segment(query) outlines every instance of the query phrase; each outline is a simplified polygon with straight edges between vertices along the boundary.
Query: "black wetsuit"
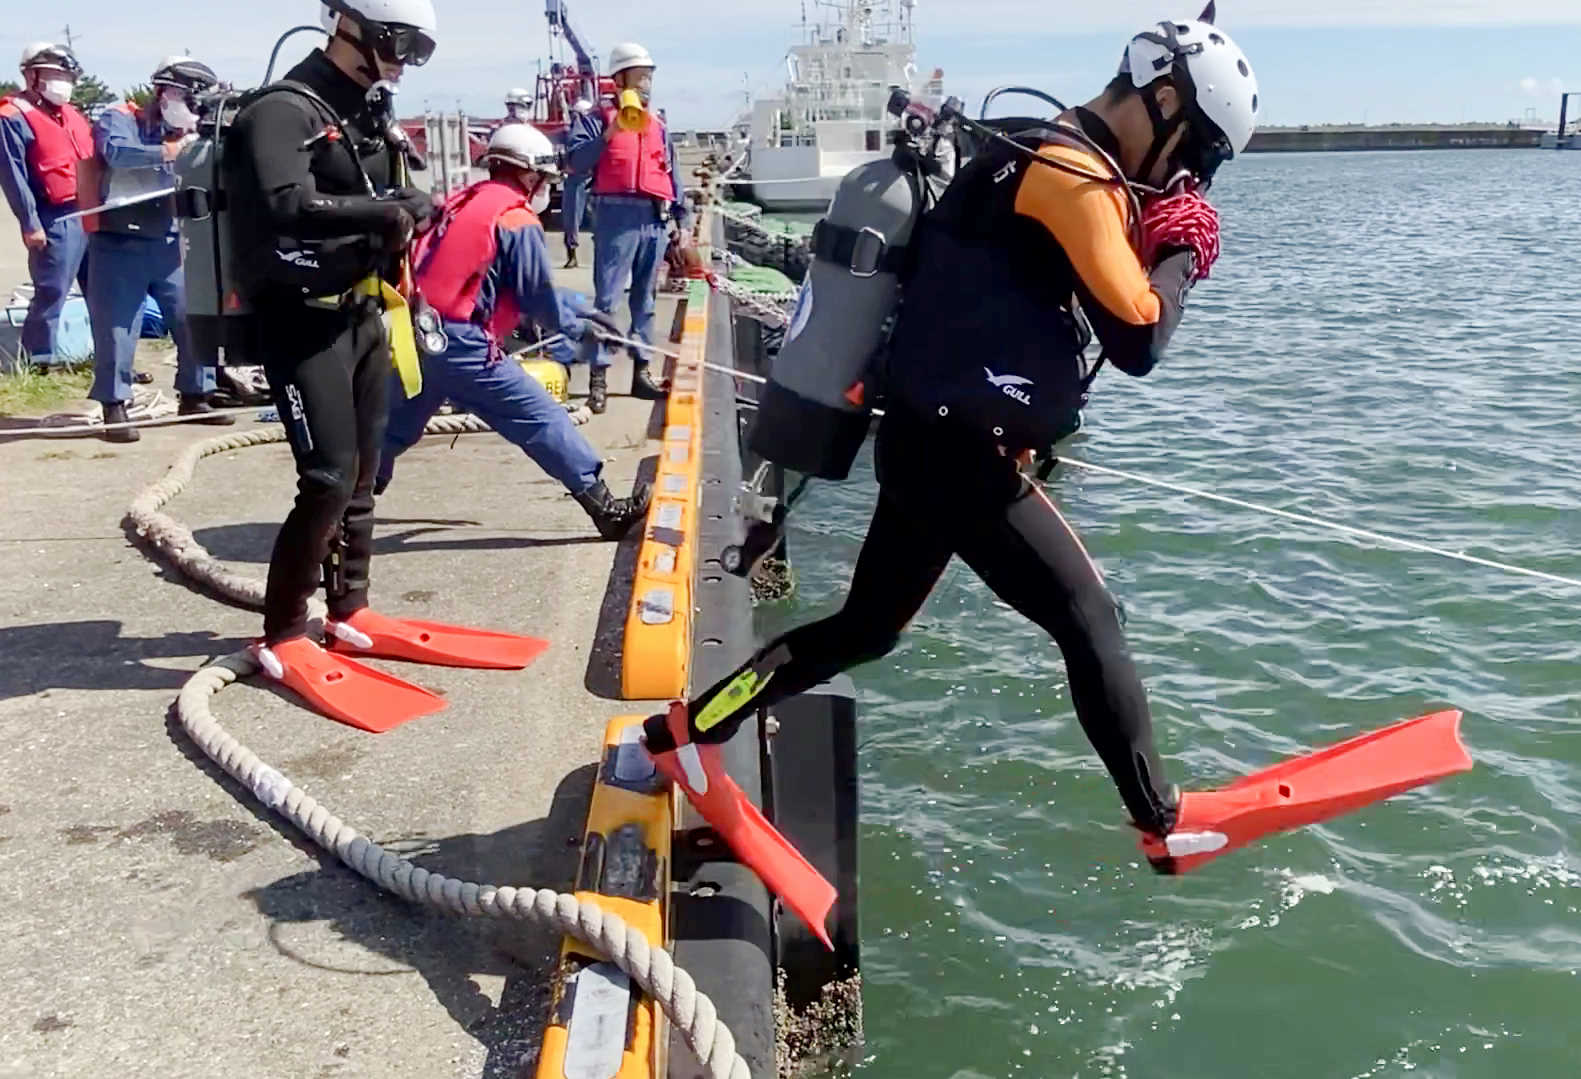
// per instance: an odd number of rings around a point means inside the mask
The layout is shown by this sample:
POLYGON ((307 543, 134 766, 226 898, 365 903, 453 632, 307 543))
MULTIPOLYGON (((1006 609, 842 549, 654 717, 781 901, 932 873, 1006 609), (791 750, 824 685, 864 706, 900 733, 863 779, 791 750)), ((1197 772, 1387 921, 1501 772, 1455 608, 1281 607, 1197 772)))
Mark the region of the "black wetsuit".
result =
POLYGON ((246 293, 254 305, 253 344, 261 358, 296 460, 299 494, 273 545, 265 601, 265 639, 270 645, 306 633, 306 602, 324 573, 331 616, 341 620, 367 604, 374 510, 373 490, 385 428, 392 361, 379 300, 345 294, 372 273, 390 275, 416 221, 432 211, 426 195, 405 190, 377 199, 367 191, 390 192, 393 154, 367 110, 365 90, 317 50, 284 77, 316 94, 329 109, 300 93, 276 89, 246 106, 227 137, 225 158, 246 293), (326 305, 323 296, 344 298, 326 305))
MULTIPOLYGON (((1174 801, 1155 747, 1145 691, 1127 648, 1115 602, 1078 538, 1037 484, 1019 470, 1016 450, 1045 448, 993 437, 999 385, 984 378, 983 365, 1028 372, 1027 393, 1047 391, 1049 416, 1027 428, 1048 431, 1083 390, 1079 341, 1053 341, 1066 322, 1073 291, 1115 366, 1137 376, 1152 370, 1179 319, 1195 256, 1170 250, 1149 275, 1126 241, 1121 199, 1106 200, 1046 166, 1017 167, 1033 178, 1022 193, 1007 185, 999 211, 988 204, 1009 160, 985 157, 966 180, 959 228, 919 233, 921 266, 910 282, 894 342, 891 376, 904 363, 914 388, 888 394, 875 448, 880 497, 842 610, 827 618, 793 630, 767 645, 747 665, 688 702, 693 740, 723 742, 754 712, 891 651, 954 555, 962 558, 999 597, 1047 632, 1063 653, 1077 716, 1139 828, 1164 835, 1174 823, 1174 801), (982 407, 934 408, 942 384, 970 393, 978 382, 990 387, 982 407), (1002 234, 986 234, 983 220, 998 212, 1002 234), (1059 245, 1061 237, 1079 252, 1068 257, 1059 245), (974 351, 971 340, 993 344, 974 351)), ((645 725, 650 746, 661 750, 671 743, 658 716, 645 725)))

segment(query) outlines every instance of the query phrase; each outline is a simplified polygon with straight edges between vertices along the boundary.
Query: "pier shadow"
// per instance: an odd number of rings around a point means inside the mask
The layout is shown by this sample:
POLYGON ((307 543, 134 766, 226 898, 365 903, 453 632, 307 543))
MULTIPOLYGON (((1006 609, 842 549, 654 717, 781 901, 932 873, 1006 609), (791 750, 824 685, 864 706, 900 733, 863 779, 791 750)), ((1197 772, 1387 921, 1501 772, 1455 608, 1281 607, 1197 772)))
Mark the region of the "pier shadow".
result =
MULTIPOLYGON (((313 849, 319 867, 243 893, 271 923, 268 939, 281 955, 312 970, 373 979, 418 975, 457 1025, 486 1049, 483 1079, 519 1079, 536 1058, 548 1013, 561 939, 551 931, 533 924, 445 916, 387 894, 325 852, 313 849), (334 934, 388 960, 399 969, 375 971, 348 970, 318 961, 287 941, 284 927, 324 921, 334 934), (505 978, 498 1004, 483 992, 476 979, 481 976, 505 978)), ((547 817, 489 833, 433 838, 419 834, 382 841, 387 850, 406 856, 429 871, 470 882, 572 890, 580 856, 580 841, 598 765, 591 763, 568 774, 558 785, 547 817)))
POLYGON ((114 619, 10 626, 0 629, 0 700, 30 696, 48 690, 158 690, 175 692, 188 680, 193 670, 154 666, 145 661, 200 656, 205 661, 240 650, 248 643, 245 639, 218 636, 211 631, 174 632, 147 638, 123 636, 123 623, 114 619))
MULTIPOLYGON (((641 547, 648 529, 645 522, 643 528, 635 529, 619 542, 614 556, 597 619, 583 685, 590 694, 608 700, 621 700, 625 626, 630 607, 641 547)), ((660 457, 653 455, 645 458, 638 466, 636 482, 654 484, 660 457)))

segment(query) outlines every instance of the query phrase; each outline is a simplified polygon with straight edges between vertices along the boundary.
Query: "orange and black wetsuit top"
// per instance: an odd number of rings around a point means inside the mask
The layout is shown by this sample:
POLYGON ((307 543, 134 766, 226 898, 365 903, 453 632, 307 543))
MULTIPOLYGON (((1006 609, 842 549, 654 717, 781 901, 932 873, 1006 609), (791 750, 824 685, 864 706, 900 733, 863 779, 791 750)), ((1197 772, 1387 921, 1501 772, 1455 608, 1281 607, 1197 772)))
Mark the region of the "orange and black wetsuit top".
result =
MULTIPOLYGON (((1013 136, 1022 146, 1069 165, 1086 176, 1039 164, 1003 144, 991 143, 962 169, 936 206, 920 222, 913 243, 914 256, 892 342, 887 386, 890 396, 923 416, 949 416, 986 431, 1006 448, 1042 450, 1074 427, 1074 413, 1084 405, 1089 372, 1084 353, 1091 336, 1077 311, 1084 315, 1108 362, 1131 375, 1146 375, 1156 364, 1179 319, 1191 278, 1192 256, 1184 250, 1168 251, 1151 273, 1141 265, 1130 238, 1136 226, 1124 188, 1099 179, 1113 174, 1100 155, 1056 127, 1039 127, 1013 136)), ((1113 138, 1099 121, 1088 128, 1100 147, 1113 138)))

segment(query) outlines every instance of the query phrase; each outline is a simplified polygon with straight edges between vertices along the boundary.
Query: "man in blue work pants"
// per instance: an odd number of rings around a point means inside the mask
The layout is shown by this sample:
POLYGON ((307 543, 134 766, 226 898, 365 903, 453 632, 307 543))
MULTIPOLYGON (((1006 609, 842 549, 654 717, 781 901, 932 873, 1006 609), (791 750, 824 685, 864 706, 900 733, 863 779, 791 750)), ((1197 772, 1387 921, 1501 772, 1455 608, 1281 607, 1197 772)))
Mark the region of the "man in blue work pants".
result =
MULTIPOLYGON (((103 405, 106 426, 126 423, 126 406, 132 396, 133 363, 141 332, 145 297, 153 296, 179 352, 176 384, 182 416, 214 413, 208 399, 215 386, 215 368, 202 364, 188 333, 179 238, 170 198, 136 203, 98 214, 90 240, 87 297, 95 345, 95 377, 89 396, 103 405)), ((217 84, 210 68, 188 57, 171 57, 156 70, 152 81, 155 97, 143 110, 128 102, 107 108, 93 126, 95 154, 104 175, 99 194, 100 202, 162 190, 175 184, 171 165, 196 126, 195 96, 217 84)), ((125 443, 139 438, 137 428, 107 428, 106 439, 125 443)), ((215 413, 201 423, 234 423, 234 417, 215 413)))
MULTIPOLYGON (((608 107, 576 116, 567 139, 567 158, 573 170, 590 175, 594 212, 594 274, 597 311, 609 316, 629 273, 630 337, 645 344, 651 342, 657 273, 667 249, 669 221, 673 218, 684 238, 688 213, 666 128, 650 106, 654 62, 645 48, 632 42, 615 46, 610 52, 610 75, 615 83, 617 100, 625 99, 624 112, 608 107)), ((647 369, 654 350, 631 346, 634 368, 631 396, 653 401, 665 396, 647 369)), ((612 350, 600 347, 590 378, 589 407, 595 412, 604 412, 607 398, 607 369, 612 362, 612 350)))

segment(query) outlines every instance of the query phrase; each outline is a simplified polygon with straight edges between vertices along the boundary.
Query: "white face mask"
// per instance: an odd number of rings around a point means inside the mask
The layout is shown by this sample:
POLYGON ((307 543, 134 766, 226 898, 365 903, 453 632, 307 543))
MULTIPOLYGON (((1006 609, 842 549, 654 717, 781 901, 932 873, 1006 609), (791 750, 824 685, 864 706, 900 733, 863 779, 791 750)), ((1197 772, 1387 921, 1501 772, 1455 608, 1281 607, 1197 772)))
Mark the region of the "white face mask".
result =
POLYGON ((546 180, 542 180, 538 185, 529 199, 529 205, 535 214, 542 214, 548 209, 550 202, 550 183, 546 180))
POLYGON ((57 78, 42 81, 39 87, 39 93, 44 99, 57 106, 62 106, 70 102, 74 88, 74 83, 71 79, 57 78))
POLYGON ((187 105, 183 98, 166 96, 161 99, 161 116, 166 126, 173 130, 187 132, 197 130, 198 118, 187 105))

